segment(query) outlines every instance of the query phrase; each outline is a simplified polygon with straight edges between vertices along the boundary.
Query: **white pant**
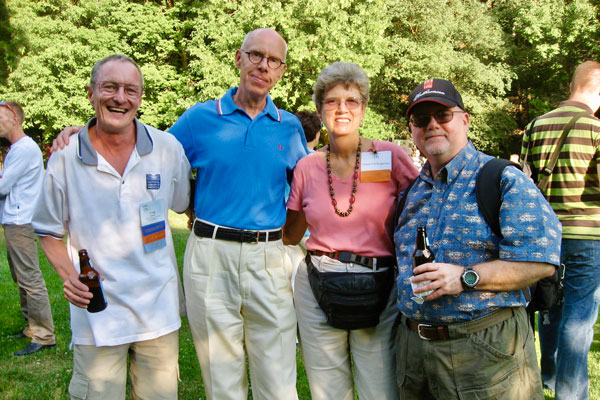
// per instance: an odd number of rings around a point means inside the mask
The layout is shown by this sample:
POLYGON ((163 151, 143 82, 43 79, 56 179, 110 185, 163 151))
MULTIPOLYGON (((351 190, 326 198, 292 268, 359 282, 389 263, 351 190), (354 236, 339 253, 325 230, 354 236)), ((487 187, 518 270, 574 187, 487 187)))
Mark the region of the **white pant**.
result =
POLYGON ((257 400, 296 400, 296 323, 290 279, 291 265, 281 240, 257 243, 240 243, 208 238, 200 238, 191 233, 187 244, 184 262, 184 284, 188 317, 208 399, 223 400, 246 400, 248 389, 246 370, 246 354, 250 371, 253 398, 257 400))
MULTIPOLYGON (((312 292, 308 279, 306 262, 300 264, 296 277, 294 297, 299 328, 300 340, 307 375, 313 400, 354 400, 354 382, 360 400, 381 400, 398 398, 395 370, 395 343, 392 333, 393 324, 398 313, 396 306, 396 289, 392 290, 386 309, 381 314, 379 323, 376 327, 348 331, 335 328, 326 323, 326 316, 319 307, 312 292), (354 364, 354 381, 352 372, 351 359, 354 364)), ((316 269, 322 272, 369 272, 371 269, 352 263, 347 264, 325 256, 310 256, 316 269)))

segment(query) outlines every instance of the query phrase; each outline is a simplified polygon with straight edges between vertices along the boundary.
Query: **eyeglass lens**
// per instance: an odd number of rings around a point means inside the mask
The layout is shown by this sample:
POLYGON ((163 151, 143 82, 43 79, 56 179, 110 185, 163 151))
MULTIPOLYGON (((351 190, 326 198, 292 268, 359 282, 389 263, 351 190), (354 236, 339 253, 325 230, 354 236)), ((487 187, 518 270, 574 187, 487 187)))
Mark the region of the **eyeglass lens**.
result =
POLYGON ((267 65, 272 69, 276 69, 280 67, 285 63, 281 60, 277 58, 273 57, 267 57, 261 53, 257 51, 244 51, 248 56, 249 60, 254 64, 260 64, 265 57, 267 60, 267 65))
POLYGON ((411 115, 411 120, 412 124, 416 127, 424 127, 428 125, 432 116, 439 123, 441 124, 450 122, 453 119, 454 113, 463 111, 441 110, 434 113, 429 114, 421 113, 415 113, 411 115))
POLYGON ((355 98, 341 99, 330 98, 323 101, 323 108, 326 110, 333 110, 338 109, 343 102, 348 110, 352 110, 356 109, 360 106, 362 102, 358 99, 355 98))
POLYGON ((137 98, 141 96, 142 90, 139 86, 126 84, 120 84, 116 82, 109 81, 105 81, 100 83, 99 88, 102 93, 109 95, 113 95, 118 92, 119 87, 123 87, 125 95, 132 98, 137 98))

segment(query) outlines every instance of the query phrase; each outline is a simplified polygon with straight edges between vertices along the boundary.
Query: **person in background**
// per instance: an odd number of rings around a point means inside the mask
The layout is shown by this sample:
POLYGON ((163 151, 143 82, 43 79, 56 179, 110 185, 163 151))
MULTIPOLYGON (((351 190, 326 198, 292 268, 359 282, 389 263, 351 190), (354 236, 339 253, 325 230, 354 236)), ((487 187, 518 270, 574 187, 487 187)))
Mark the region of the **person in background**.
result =
POLYGON ((397 375, 400 398, 409 400, 482 398, 507 399, 544 399, 543 391, 535 351, 533 334, 525 308, 526 300, 522 289, 542 278, 553 274, 559 262, 561 226, 553 211, 534 184, 519 169, 508 167, 503 170, 500 184, 502 204, 498 215, 502 238, 491 231, 478 206, 475 191, 477 174, 492 157, 476 150, 467 135, 470 119, 459 93, 450 81, 439 79, 430 79, 414 88, 409 98, 407 114, 414 143, 427 160, 414 184, 403 196, 405 205, 396 222, 394 237, 398 267, 398 308, 402 314, 397 332, 397 375), (425 227, 435 260, 413 267, 411 256, 415 248, 417 229, 420 225, 425 227), (421 285, 413 290, 412 285, 421 285))
POLYGON ((19 288, 21 311, 26 323, 25 328, 12 337, 17 338, 31 338, 31 342, 24 348, 15 352, 14 355, 21 356, 32 354, 55 345, 54 327, 48 293, 42 273, 39 266, 38 254, 35 236, 31 223, 36 203, 41 191, 44 172, 42 154, 37 144, 24 133, 22 126, 25 117, 22 107, 16 102, 0 101, 0 138, 8 140, 11 145, 4 161, 4 168, 0 173, 0 217, 4 230, 8 262, 12 277, 19 288))
POLYGON ((179 276, 170 229, 167 219, 169 209, 178 212, 186 211, 189 202, 191 170, 182 146, 173 136, 142 123, 135 118, 142 101, 144 86, 141 70, 134 61, 124 55, 112 55, 98 61, 93 67, 87 93, 95 114, 67 147, 51 155, 33 222, 34 229, 39 236, 44 253, 63 281, 64 293, 70 305, 74 368, 69 390, 72 399, 125 399, 128 363, 133 399, 177 399, 180 314, 179 276), (90 313, 86 309, 93 295, 79 279, 79 262, 78 253, 79 249, 86 249, 92 264, 102 277, 104 293, 108 305, 103 311, 90 313))
POLYGON ((535 119, 526 129, 531 135, 524 135, 521 156, 522 160, 529 146, 528 159, 534 180, 538 181, 553 152, 565 126, 575 115, 579 117, 567 136, 544 194, 563 225, 562 233, 561 262, 565 264, 564 289, 564 305, 551 308, 546 322, 541 316, 537 324, 540 336, 542 378, 546 387, 555 391, 557 399, 583 400, 589 398, 588 355, 593 338, 600 300, 600 206, 600 121, 593 113, 600 108, 600 62, 586 61, 576 68, 571 81, 569 99, 560 103, 557 108, 535 119))
MULTIPOLYGON (((308 225, 311 234, 306 244, 308 255, 300 265, 296 276, 294 298, 298 320, 300 341, 313 400, 354 400, 354 386, 361 400, 397 399, 397 391, 394 369, 394 343, 391 331, 397 314, 395 307, 395 294, 390 294, 395 274, 395 263, 391 234, 395 202, 398 195, 418 174, 405 150, 394 144, 361 137, 359 132, 369 100, 369 81, 364 71, 354 63, 336 62, 323 69, 313 89, 313 98, 319 117, 326 127, 329 134, 330 144, 300 160, 294 172, 284 233, 284 244, 295 244, 301 240, 308 225), (368 328, 344 329, 328 323, 342 315, 327 315, 313 293, 315 289, 309 282, 312 267, 322 273, 332 272, 342 279, 347 272, 384 276, 390 285, 376 294, 383 302, 383 312, 368 328)), ((350 295, 348 301, 359 303, 363 300, 350 295)))
POLYGON ((319 142, 320 137, 320 133, 322 125, 318 115, 314 112, 306 111, 300 111, 294 114, 300 121, 303 128, 307 144, 308 151, 314 151, 319 142))

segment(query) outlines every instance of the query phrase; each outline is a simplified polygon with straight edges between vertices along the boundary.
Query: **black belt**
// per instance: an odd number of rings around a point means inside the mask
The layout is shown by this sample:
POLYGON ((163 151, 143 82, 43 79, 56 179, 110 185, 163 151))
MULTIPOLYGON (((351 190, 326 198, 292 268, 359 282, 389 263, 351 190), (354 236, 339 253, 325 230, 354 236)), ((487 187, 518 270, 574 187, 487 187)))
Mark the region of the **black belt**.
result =
POLYGON ((396 260, 394 256, 382 257, 372 257, 362 256, 348 251, 326 252, 315 250, 309 250, 307 254, 318 256, 326 256, 340 261, 346 263, 355 263, 373 269, 384 268, 394 266, 396 265, 396 260))
POLYGON ((194 232, 198 237, 212 238, 243 243, 254 243, 280 240, 282 237, 282 231, 281 229, 273 231, 263 231, 241 230, 237 229, 220 227, 197 220, 195 220, 193 228, 194 232))
MULTIPOLYGON (((421 339, 428 340, 451 340, 449 332, 448 325, 438 325, 418 322, 402 316, 409 329, 418 334, 421 339)), ((495 325, 515 315, 516 309, 512 308, 504 308, 499 311, 493 313, 489 315, 470 321, 461 323, 465 324, 468 335, 469 334, 477 332, 495 325)), ((460 323, 452 325, 459 325, 460 323)))

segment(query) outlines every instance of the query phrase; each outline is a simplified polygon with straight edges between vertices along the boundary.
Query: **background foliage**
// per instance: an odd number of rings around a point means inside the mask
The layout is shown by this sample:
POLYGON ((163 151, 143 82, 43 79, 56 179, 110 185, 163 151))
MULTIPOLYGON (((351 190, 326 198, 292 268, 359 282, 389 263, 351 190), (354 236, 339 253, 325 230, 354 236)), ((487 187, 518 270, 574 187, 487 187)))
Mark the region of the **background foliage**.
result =
POLYGON ((351 61, 360 65, 370 77, 372 89, 371 100, 363 130, 365 136, 382 139, 404 139, 409 137, 404 115, 410 90, 430 76, 452 80, 461 92, 471 117, 471 137, 479 148, 492 154, 505 156, 516 151, 522 128, 532 118, 552 108, 568 95, 568 84, 574 67, 581 61, 600 58, 600 0, 487 0, 329 0, 163 0, 0 0, 0 94, 3 99, 14 99, 24 104, 27 114, 26 131, 44 145, 64 126, 83 123, 93 112, 84 92, 93 63, 108 54, 119 53, 129 55, 140 64, 145 75, 146 91, 140 113, 142 121, 167 130, 182 112, 196 102, 222 96, 226 89, 238 83, 238 72, 234 64, 234 55, 247 31, 259 27, 274 27, 288 42, 288 68, 283 79, 271 93, 278 106, 293 112, 303 109, 314 109, 311 99, 311 87, 321 69, 335 60, 351 61))

